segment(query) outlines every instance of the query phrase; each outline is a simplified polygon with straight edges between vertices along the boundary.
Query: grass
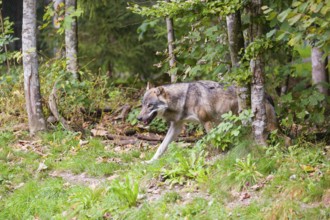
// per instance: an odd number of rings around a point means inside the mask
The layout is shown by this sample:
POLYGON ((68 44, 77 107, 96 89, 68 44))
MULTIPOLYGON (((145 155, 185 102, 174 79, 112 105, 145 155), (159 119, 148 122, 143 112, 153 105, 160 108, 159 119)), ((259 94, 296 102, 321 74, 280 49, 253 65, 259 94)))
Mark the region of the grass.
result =
MULTIPOLYGON (((142 164, 137 148, 127 152, 116 152, 112 146, 107 146, 99 139, 89 139, 88 145, 79 145, 80 135, 58 129, 52 132, 41 134, 38 139, 28 140, 34 143, 34 147, 19 146, 20 137, 11 132, 0 133, 0 203, 0 219, 69 219, 73 218, 84 219, 208 219, 313 219, 329 219, 329 210, 322 201, 330 186, 329 154, 323 151, 325 144, 312 145, 306 141, 287 148, 276 146, 265 148, 248 145, 236 146, 212 164, 205 162, 201 165, 194 149, 182 148, 176 144, 171 146, 165 156, 155 163, 150 165, 142 164), (86 173, 90 178, 104 179, 102 183, 96 186, 89 186, 80 182, 69 182, 65 179, 48 175, 55 171, 76 174, 86 173), (172 188, 166 180, 161 179, 165 168, 167 172, 178 170, 172 177, 172 188), (156 180, 155 186, 160 191, 148 193, 151 180, 156 180), (264 183, 259 191, 252 191, 251 185, 264 183), (179 174, 187 179, 180 184, 175 181, 179 174), (199 181, 195 172, 203 172, 204 181, 199 181), (251 197, 243 200, 239 197, 244 193, 248 193, 251 197), (41 161, 48 167, 37 171, 41 161), (119 158, 120 162, 107 161, 108 158, 119 158), (151 195, 155 196, 155 200, 147 200, 151 195), (266 181, 267 176, 273 176, 273 179, 266 181), (101 162, 97 161, 100 157, 105 159, 101 162), (118 176, 114 179, 110 179, 114 175, 118 176)), ((153 152, 147 151, 148 158, 153 152)))
MULTIPOLYGON (((241 139, 223 132, 223 137, 231 147, 217 157, 212 147, 207 145, 202 152, 199 147, 192 148, 182 147, 181 143, 173 143, 160 160, 148 165, 140 162, 151 158, 156 149, 143 146, 127 146, 123 148, 105 142, 100 138, 84 136, 79 132, 63 131, 61 125, 32 139, 26 131, 26 121, 24 97, 21 86, 23 78, 18 72, 13 80, 9 79, 2 84, 0 100, 0 175, 0 219, 131 219, 135 220, 154 219, 301 219, 330 219, 329 201, 330 195, 330 162, 329 144, 315 141, 312 142, 300 135, 293 146, 285 147, 275 140, 268 148, 255 146, 247 137, 241 139), (83 145, 81 140, 87 141, 83 145)), ((61 102, 60 110, 67 110, 66 116, 77 113, 75 104, 88 100, 83 106, 87 108, 110 106, 114 109, 128 102, 137 107, 136 101, 124 98, 139 95, 136 88, 129 93, 122 93, 115 87, 109 88, 105 80, 100 79, 100 85, 96 86, 90 82, 79 86, 79 93, 73 88, 66 88, 72 92, 65 95, 66 101, 61 102), (86 98, 77 102, 79 96, 86 98), (107 95, 103 94, 115 90, 107 95)), ((294 65, 296 77, 305 77, 310 74, 310 64, 296 61, 294 65)), ((155 121, 150 127, 158 132, 166 132, 167 128, 165 122, 155 121)), ((297 47, 302 58, 310 57, 310 47, 297 47)), ((135 124, 138 107, 129 114, 127 123, 135 124)), ((52 82, 42 76, 48 83, 41 83, 43 95, 47 93, 52 82)), ((112 132, 119 131, 110 125, 113 121, 108 121, 104 128, 112 132)), ((88 129, 94 128, 99 119, 87 125, 88 129)), ((194 131, 196 127, 188 127, 187 132, 194 131)))

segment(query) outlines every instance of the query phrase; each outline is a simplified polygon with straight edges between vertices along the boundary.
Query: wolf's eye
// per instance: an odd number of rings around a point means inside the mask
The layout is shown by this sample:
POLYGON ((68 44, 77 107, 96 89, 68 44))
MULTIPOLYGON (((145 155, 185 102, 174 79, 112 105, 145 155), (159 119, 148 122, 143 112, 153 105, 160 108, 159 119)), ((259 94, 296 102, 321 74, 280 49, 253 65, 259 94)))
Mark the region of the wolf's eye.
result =
POLYGON ((146 106, 149 108, 150 108, 154 105, 150 103, 146 106))

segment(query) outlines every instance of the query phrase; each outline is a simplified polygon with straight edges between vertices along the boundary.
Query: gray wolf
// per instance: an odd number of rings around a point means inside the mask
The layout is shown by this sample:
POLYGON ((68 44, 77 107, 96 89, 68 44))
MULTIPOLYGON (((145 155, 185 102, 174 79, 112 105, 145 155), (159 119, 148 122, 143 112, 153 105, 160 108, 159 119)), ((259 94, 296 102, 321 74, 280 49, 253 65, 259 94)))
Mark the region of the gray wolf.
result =
MULTIPOLYGON (((227 112, 231 111, 236 114, 238 113, 238 104, 236 92, 236 88, 233 86, 226 87, 223 85, 213 81, 198 81, 196 82, 171 84, 148 89, 144 95, 142 102, 142 109, 137 119, 147 125, 157 116, 164 118, 170 125, 169 129, 163 141, 152 158, 147 163, 157 160, 166 150, 171 142, 174 141, 181 132, 184 122, 194 122, 201 123, 207 132, 211 130, 213 126, 221 122, 221 115, 227 112)), ((276 118, 273 106, 268 101, 266 105, 267 119, 269 123, 268 130, 273 130, 276 125, 276 118)))

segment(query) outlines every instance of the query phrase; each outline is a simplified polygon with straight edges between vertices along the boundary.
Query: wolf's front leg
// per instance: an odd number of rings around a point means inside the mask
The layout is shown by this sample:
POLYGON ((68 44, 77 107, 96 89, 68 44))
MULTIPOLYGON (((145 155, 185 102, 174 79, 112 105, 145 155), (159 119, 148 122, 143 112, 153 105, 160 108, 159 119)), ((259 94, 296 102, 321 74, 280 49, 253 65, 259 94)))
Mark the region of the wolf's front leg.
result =
POLYGON ((169 144, 177 138, 180 133, 181 132, 183 123, 181 122, 171 122, 170 127, 163 141, 159 147, 158 147, 157 151, 151 160, 145 162, 147 163, 151 163, 156 160, 161 156, 162 156, 168 147, 169 144))

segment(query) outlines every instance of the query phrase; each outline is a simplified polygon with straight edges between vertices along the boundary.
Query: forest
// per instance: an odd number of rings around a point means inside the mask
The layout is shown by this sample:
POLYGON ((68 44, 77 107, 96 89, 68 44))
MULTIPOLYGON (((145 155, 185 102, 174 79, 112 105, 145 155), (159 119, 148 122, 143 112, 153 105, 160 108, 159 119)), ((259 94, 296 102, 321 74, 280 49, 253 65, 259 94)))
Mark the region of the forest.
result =
POLYGON ((120 0, 0 0, 0 219, 232 219, 330 219, 330 68, 328 60, 330 56, 330 1, 322 0, 120 0))

